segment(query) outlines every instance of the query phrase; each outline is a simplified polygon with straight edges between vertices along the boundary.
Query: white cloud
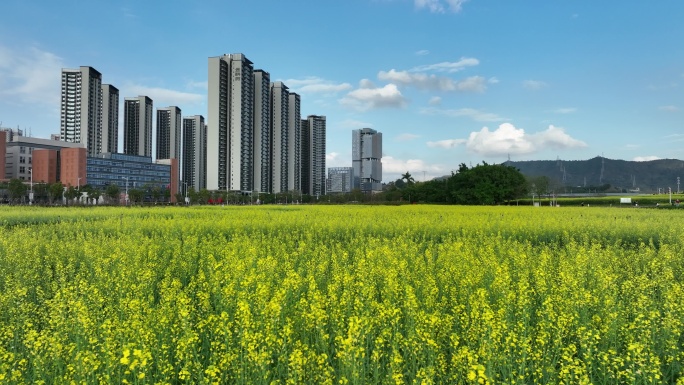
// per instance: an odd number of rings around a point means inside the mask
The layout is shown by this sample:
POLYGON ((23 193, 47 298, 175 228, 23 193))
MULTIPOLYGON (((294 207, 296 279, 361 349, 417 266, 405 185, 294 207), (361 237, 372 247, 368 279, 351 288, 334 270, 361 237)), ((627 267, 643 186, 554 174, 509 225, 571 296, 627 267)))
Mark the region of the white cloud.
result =
POLYGON ((360 88, 350 92, 339 101, 343 105, 361 111, 365 111, 373 109, 384 108, 404 108, 408 103, 395 84, 388 84, 380 88, 374 87, 372 83, 366 79, 360 81, 360 88))
POLYGON ((443 148, 448 149, 453 148, 459 145, 465 144, 468 141, 464 139, 446 139, 448 140, 434 141, 429 141, 427 142, 427 146, 431 148, 443 148))
POLYGON ((441 97, 436 96, 431 98, 430 99, 428 103, 434 106, 442 104, 441 103, 441 97))
POLYGON ((547 87, 549 85, 548 84, 542 81, 534 80, 526 80, 523 82, 523 86, 525 89, 532 90, 540 90, 547 87))
POLYGON ((486 86, 484 77, 479 76, 471 76, 457 83, 457 91, 466 91, 482 93, 486 90, 486 86))
POLYGON ((440 164, 429 164, 420 159, 410 159, 406 160, 398 159, 388 155, 382 157, 383 179, 385 181, 393 181, 400 178, 401 175, 407 172, 411 173, 414 179, 418 181, 428 180, 437 176, 441 176, 445 174, 445 167, 440 164))
POLYGON ((420 135, 413 134, 407 133, 403 133, 399 135, 396 138, 397 141, 410 141, 420 137, 420 135))
POLYGON ((636 149, 641 147, 641 145, 635 144, 626 144, 625 147, 627 149, 636 149))
POLYGON ((669 112, 676 112, 680 111, 680 108, 676 106, 672 105, 668 105, 664 106, 660 106, 659 109, 659 110, 669 112))
POLYGON ((414 53, 419 56, 424 56, 429 54, 431 52, 427 50, 420 50, 414 53))
POLYGON ((201 104, 205 99, 207 95, 184 92, 158 87, 150 87, 142 85, 129 83, 122 87, 124 91, 121 95, 131 95, 129 96, 142 95, 147 96, 151 98, 156 106, 175 105, 183 108, 184 105, 195 104, 201 104))
POLYGON ((568 108, 559 108, 553 111, 554 113, 561 114, 568 114, 576 112, 578 110, 575 108, 570 107, 568 108))
POLYGON ((495 131, 489 131, 488 127, 484 127, 479 131, 471 132, 467 141, 466 146, 469 151, 486 156, 503 156, 509 154, 529 154, 549 147, 558 149, 577 148, 586 147, 586 143, 573 138, 566 134, 562 128, 551 126, 546 130, 541 132, 530 134, 525 133, 524 129, 519 129, 508 123, 503 123, 495 131))
POLYGON ((340 154, 336 152, 332 152, 328 154, 326 154, 326 160, 329 161, 334 161, 339 155, 340 154))
POLYGON ((208 88, 208 82, 206 81, 193 81, 191 80, 186 83, 186 87, 189 89, 200 89, 207 90, 208 88))
POLYGON ((22 103, 37 103, 53 105, 59 108, 60 97, 61 69, 65 66, 62 58, 52 53, 35 47, 19 50, 13 49, 0 45, 0 96, 8 96, 22 103))
POLYGON ((343 129, 347 130, 350 129, 371 128, 374 127, 372 123, 351 119, 347 119, 338 122, 338 126, 343 129))
POLYGON ((440 77, 433 74, 415 73, 407 71, 399 71, 392 69, 389 71, 380 71, 378 74, 378 79, 400 85, 405 86, 412 86, 420 89, 440 91, 484 92, 486 89, 486 80, 480 76, 472 76, 460 81, 455 80, 447 77, 440 77))
POLYGON ((462 5, 469 0, 414 0, 414 3, 417 9, 427 8, 430 12, 437 13, 443 13, 447 11, 457 13, 462 10, 462 5))
POLYGON ((633 158, 633 161, 640 162, 644 162, 662 159, 661 157, 652 155, 650 156, 638 156, 633 158))
POLYGON ((429 108, 425 108, 421 110, 421 113, 429 115, 442 115, 452 117, 468 117, 476 121, 483 122, 496 122, 508 120, 493 113, 486 112, 476 109, 471 108, 451 109, 440 109, 431 107, 429 108))
POLYGON ((493 84, 498 84, 500 82, 498 78, 494 77, 490 77, 488 80, 488 83, 493 84))
POLYGON ((444 62, 433 64, 420 66, 412 68, 409 72, 423 72, 432 71, 452 73, 460 71, 467 67, 479 65, 479 60, 475 58, 465 58, 465 57, 456 62, 444 62))
POLYGON ((347 83, 336 83, 317 77, 306 77, 302 79, 289 79, 282 81, 293 91, 302 94, 312 93, 323 94, 334 94, 340 92, 346 91, 353 88, 351 84, 347 83))

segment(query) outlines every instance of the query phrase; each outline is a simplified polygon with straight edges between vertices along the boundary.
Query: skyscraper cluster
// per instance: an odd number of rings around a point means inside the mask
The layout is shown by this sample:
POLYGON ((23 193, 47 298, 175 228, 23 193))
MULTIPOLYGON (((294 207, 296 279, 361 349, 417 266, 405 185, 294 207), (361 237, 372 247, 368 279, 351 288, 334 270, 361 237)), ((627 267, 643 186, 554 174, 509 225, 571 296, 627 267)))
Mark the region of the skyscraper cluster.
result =
POLYGON ((325 195, 325 145, 326 121, 325 116, 309 115, 306 120, 301 120, 301 98, 297 93, 291 92, 283 82, 271 82, 269 73, 261 69, 254 69, 254 64, 243 54, 237 53, 208 58, 208 116, 206 164, 206 186, 209 190, 248 191, 275 193, 290 191, 299 191, 306 194, 325 195))
MULTIPOLYGON (((91 67, 83 66, 77 69, 62 69, 60 140, 68 142, 85 144, 88 156, 94 157, 102 153, 118 153, 119 103, 119 90, 111 84, 102 84, 102 73, 91 67)), ((206 130, 204 124, 204 117, 200 115, 194 116, 182 117, 180 108, 175 105, 157 109, 156 130, 156 160, 175 159, 184 166, 181 178, 197 190, 205 187, 206 153, 206 130), (188 154, 188 159, 183 162, 183 154, 188 154)), ((153 157, 153 100, 147 96, 124 97, 123 110, 123 154, 153 157)))

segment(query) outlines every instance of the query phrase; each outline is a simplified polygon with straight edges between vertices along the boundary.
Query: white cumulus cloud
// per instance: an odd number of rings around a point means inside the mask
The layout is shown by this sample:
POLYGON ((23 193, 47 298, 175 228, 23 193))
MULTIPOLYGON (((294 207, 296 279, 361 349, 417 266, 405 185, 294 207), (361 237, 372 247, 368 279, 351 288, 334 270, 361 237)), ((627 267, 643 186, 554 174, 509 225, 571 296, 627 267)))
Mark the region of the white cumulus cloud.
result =
POLYGON ((406 106, 407 102, 401 92, 395 84, 388 84, 382 87, 375 87, 369 80, 365 79, 360 82, 360 88, 350 92, 340 100, 340 104, 360 111, 364 111, 381 108, 402 108, 406 106))
POLYGON ((486 79, 480 76, 472 76, 459 81, 448 77, 437 76, 433 74, 415 73, 408 71, 399 71, 392 69, 389 71, 380 71, 378 74, 378 79, 403 86, 409 86, 424 90, 445 91, 478 92, 480 93, 485 91, 487 87, 487 83, 486 79))
POLYGON ((387 155, 382 158, 383 181, 393 181, 400 178, 401 174, 408 172, 412 174, 413 178, 418 181, 428 180, 435 177, 444 175, 446 168, 440 164, 430 164, 420 159, 406 159, 408 160, 398 159, 387 155))
POLYGON ((487 127, 483 127, 480 131, 472 132, 469 136, 465 147, 471 152, 487 156, 501 156, 509 154, 530 154, 549 147, 557 149, 577 148, 586 147, 586 143, 571 137, 561 128, 550 125, 547 130, 536 133, 528 134, 521 128, 516 128, 513 124, 507 123, 503 123, 495 131, 490 131, 487 127))

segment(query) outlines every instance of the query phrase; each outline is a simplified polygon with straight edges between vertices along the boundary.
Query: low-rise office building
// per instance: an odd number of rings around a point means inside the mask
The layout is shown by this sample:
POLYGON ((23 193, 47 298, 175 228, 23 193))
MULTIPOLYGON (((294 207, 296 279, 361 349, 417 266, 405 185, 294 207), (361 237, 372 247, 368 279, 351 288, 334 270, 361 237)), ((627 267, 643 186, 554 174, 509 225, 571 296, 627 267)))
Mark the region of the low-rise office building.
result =
POLYGON ((104 191, 111 184, 117 185, 122 191, 135 188, 144 189, 158 187, 163 190, 169 189, 171 202, 175 202, 175 194, 178 190, 178 165, 176 159, 167 159, 153 162, 151 157, 127 154, 109 153, 103 153, 87 159, 87 172, 89 184, 93 187, 104 191))

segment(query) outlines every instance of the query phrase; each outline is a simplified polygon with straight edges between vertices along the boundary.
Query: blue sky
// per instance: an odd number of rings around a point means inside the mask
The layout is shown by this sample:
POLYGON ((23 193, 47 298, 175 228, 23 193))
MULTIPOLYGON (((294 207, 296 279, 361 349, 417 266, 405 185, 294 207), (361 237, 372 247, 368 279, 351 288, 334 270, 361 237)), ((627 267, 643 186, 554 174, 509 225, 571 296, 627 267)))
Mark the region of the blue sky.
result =
POLYGON ((684 3, 680 0, 643 1, 479 0, 444 0, 194 1, 45 1, 3 0, 0 4, 0 121, 3 126, 30 129, 33 136, 46 137, 59 131, 60 69, 89 65, 103 73, 103 81, 119 88, 123 97, 149 95, 157 108, 178 104, 184 115, 207 114, 207 57, 242 52, 259 68, 269 71, 272 81, 281 80, 302 96, 302 115, 326 115, 328 166, 351 166, 351 130, 369 126, 383 133, 383 169, 386 182, 409 170, 417 180, 448 174, 462 164, 536 159, 587 159, 600 155, 613 159, 644 160, 659 158, 684 159, 684 51, 680 45, 684 34, 684 3))

